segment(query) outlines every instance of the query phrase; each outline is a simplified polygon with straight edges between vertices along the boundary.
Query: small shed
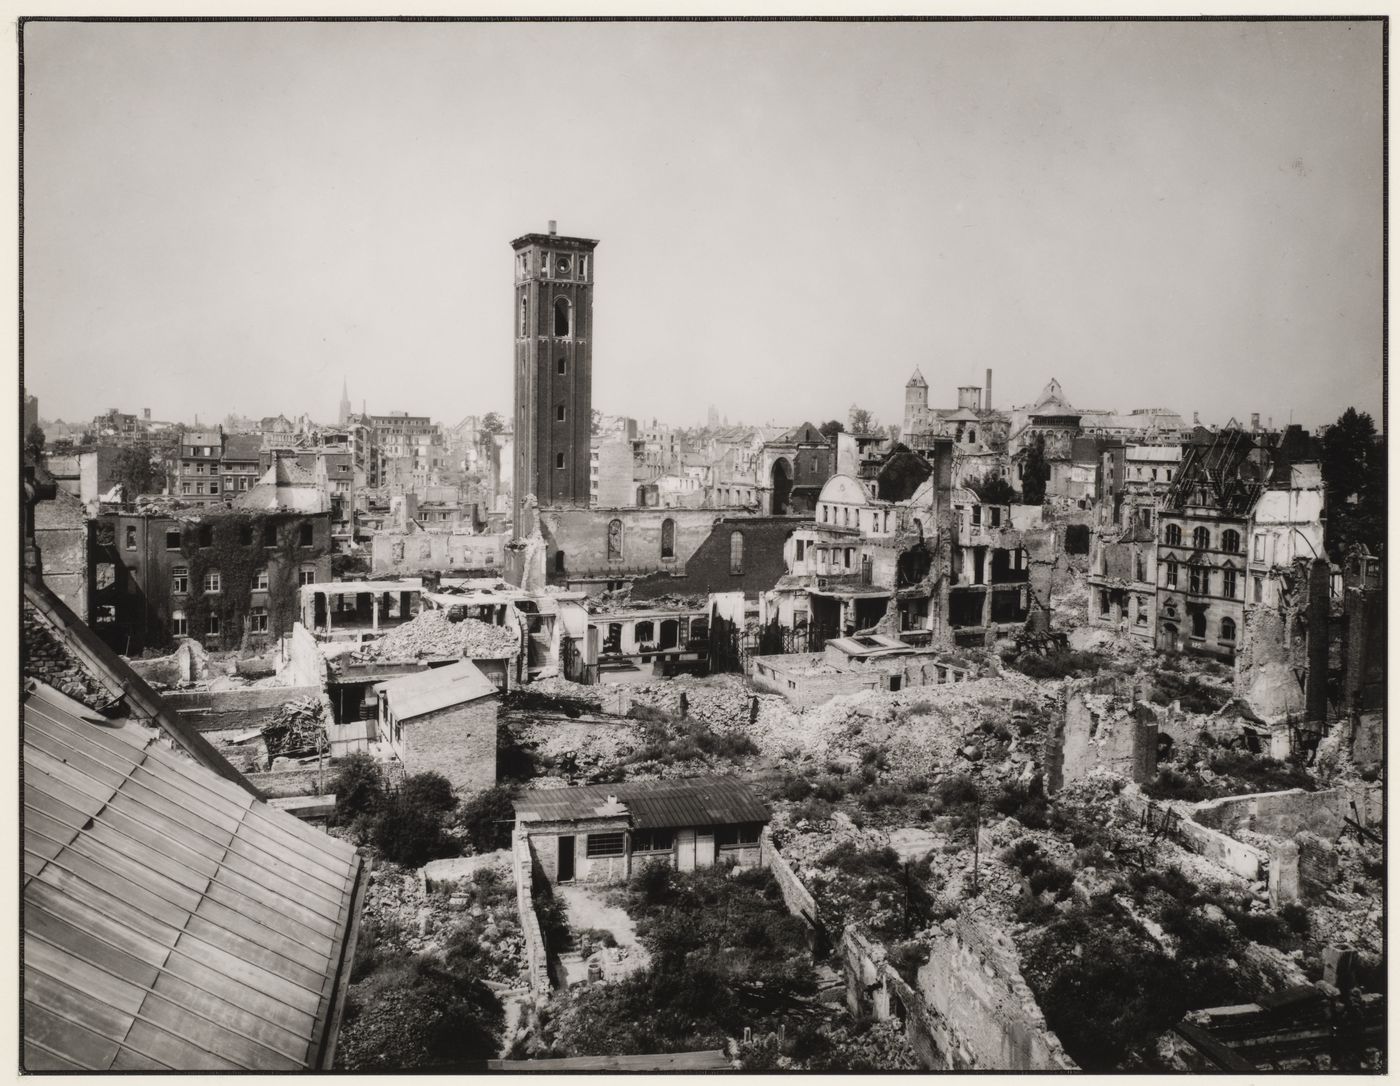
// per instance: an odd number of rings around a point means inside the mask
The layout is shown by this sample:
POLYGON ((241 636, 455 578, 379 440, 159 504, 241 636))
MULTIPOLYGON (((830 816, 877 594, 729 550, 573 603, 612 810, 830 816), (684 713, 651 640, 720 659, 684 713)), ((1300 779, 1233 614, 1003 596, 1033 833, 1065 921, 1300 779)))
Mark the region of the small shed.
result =
POLYGON ((744 782, 726 775, 675 780, 639 781, 526 791, 515 802, 518 832, 525 834, 539 867, 551 882, 621 883, 644 864, 659 860, 683 871, 722 864, 762 866, 760 835, 771 815, 744 782))
POLYGON ((443 774, 459 792, 472 792, 494 786, 496 779, 496 735, 499 700, 497 688, 470 659, 379 683, 374 687, 379 699, 379 731, 409 775, 430 770, 443 774))

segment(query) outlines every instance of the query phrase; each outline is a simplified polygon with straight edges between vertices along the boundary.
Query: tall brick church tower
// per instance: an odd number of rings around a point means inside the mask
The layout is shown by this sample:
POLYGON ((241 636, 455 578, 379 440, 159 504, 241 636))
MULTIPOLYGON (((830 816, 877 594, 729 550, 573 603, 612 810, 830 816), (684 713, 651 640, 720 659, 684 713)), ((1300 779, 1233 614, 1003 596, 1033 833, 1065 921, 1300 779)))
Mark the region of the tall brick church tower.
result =
POLYGON ((589 506, 590 496, 592 306, 595 240, 558 236, 552 220, 547 234, 527 234, 511 242, 515 253, 515 409, 513 522, 516 538, 522 538, 524 496, 532 493, 540 506, 589 506))

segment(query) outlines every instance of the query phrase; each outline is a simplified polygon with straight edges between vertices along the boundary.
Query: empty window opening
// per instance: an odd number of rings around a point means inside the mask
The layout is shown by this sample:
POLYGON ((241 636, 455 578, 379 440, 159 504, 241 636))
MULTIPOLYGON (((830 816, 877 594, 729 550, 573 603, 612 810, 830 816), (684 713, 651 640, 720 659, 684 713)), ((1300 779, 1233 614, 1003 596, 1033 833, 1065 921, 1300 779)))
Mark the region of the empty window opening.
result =
POLYGON ((572 333, 572 311, 569 301, 561 296, 554 301, 554 336, 559 337, 569 337, 572 333))

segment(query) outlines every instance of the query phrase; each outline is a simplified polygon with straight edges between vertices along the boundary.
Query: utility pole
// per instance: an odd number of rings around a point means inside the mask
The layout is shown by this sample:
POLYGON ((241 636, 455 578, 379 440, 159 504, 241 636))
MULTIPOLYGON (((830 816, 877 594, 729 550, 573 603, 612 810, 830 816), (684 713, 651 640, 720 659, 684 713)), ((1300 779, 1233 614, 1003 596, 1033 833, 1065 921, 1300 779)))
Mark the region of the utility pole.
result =
POLYGON ((974 806, 974 860, 972 889, 974 897, 980 893, 979 880, 980 854, 980 798, 974 806))

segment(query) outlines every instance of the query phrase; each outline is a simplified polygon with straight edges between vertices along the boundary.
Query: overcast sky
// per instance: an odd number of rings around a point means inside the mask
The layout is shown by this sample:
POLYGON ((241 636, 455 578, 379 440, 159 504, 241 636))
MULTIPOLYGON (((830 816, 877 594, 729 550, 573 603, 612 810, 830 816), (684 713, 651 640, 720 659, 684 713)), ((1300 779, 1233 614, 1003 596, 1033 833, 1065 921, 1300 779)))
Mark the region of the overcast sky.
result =
POLYGON ((1382 362, 1382 43, 1380 23, 570 24, 33 24, 24 30, 25 377, 46 418, 84 419, 110 406, 178 419, 283 413, 334 419, 344 376, 356 409, 406 410, 454 423, 467 414, 512 408, 512 238, 558 221, 561 233, 597 238, 593 405, 607 412, 696 424, 711 403, 732 420, 795 422, 845 416, 853 401, 897 423, 909 374, 919 366, 939 407, 993 367, 995 406, 1027 403, 1053 375, 1078 407, 1170 407, 1215 423, 1253 411, 1314 426, 1353 404, 1380 417, 1382 362))

